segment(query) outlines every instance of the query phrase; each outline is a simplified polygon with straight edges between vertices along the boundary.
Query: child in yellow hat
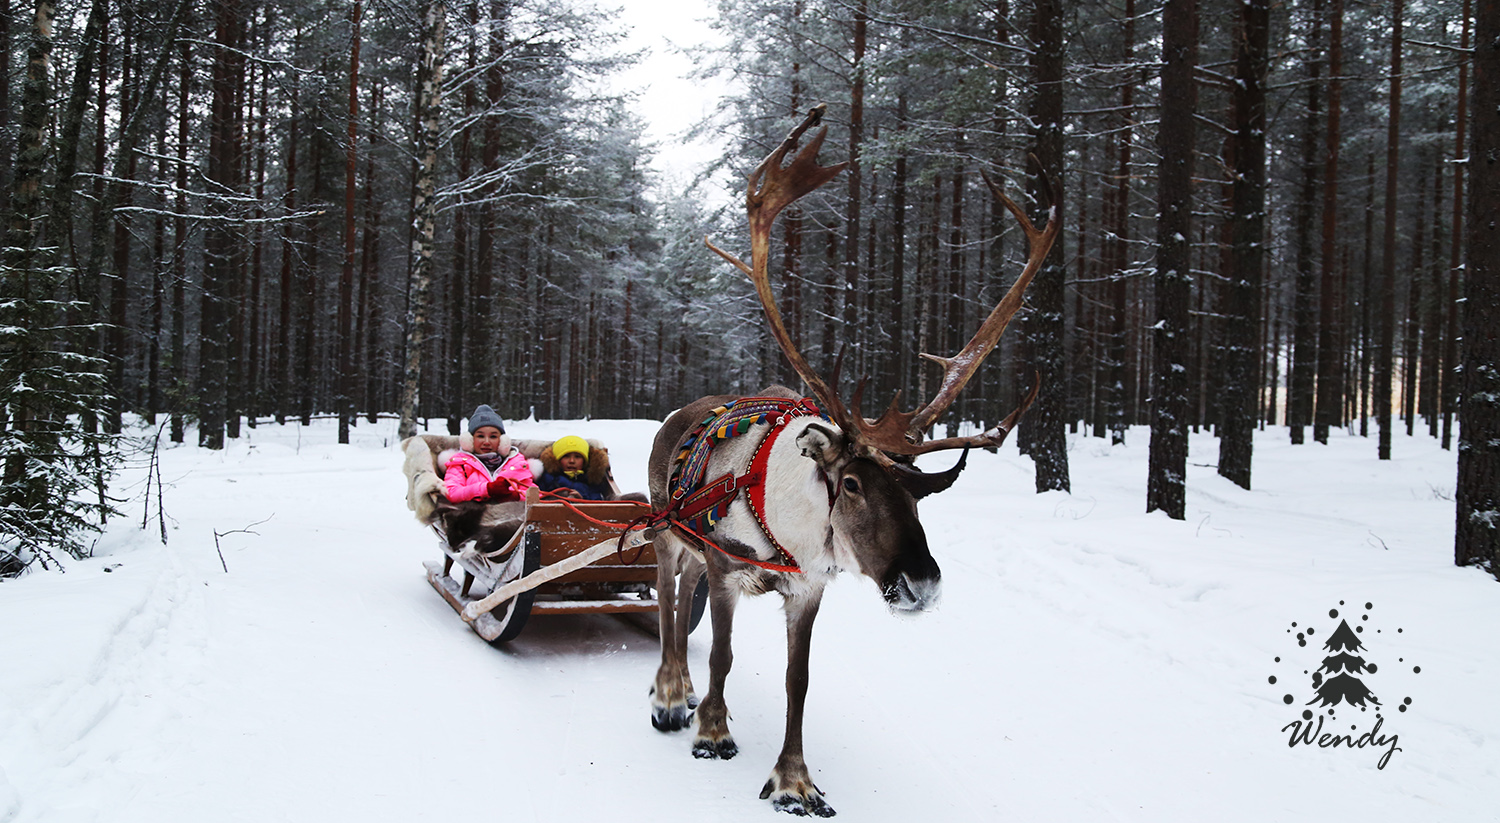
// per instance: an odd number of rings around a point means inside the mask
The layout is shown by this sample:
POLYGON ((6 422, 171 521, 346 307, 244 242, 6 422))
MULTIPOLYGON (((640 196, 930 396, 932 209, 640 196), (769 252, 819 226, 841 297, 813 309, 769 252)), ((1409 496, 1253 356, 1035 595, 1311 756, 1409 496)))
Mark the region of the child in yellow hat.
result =
POLYGON ((609 482, 607 454, 601 452, 591 459, 589 443, 581 437, 570 435, 558 439, 542 453, 543 472, 535 482, 544 491, 555 492, 561 496, 593 500, 611 499, 613 495, 609 482))

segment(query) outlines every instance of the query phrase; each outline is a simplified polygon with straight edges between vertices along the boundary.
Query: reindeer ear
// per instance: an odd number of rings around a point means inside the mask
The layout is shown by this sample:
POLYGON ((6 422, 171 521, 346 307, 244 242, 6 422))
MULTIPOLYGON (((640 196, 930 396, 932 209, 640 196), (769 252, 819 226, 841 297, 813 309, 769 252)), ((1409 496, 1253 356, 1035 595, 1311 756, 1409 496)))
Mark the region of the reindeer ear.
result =
POLYGON ((844 436, 835 430, 815 423, 808 426, 797 438, 796 443, 803 455, 813 459, 821 468, 828 468, 839 458, 845 448, 844 436))

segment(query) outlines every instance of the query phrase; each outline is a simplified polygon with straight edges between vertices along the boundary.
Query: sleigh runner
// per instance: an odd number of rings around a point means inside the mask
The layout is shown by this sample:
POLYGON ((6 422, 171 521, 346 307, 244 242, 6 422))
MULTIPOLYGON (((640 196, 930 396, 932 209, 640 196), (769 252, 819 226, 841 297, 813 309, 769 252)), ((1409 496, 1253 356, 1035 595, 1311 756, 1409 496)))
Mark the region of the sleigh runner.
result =
MULTIPOLYGON (((532 615, 623 614, 655 632, 657 565, 651 532, 623 528, 650 508, 629 500, 589 501, 563 500, 532 488, 523 504, 501 504, 518 509, 507 522, 504 511, 498 524, 517 527, 509 540, 497 548, 484 547, 479 539, 452 546, 435 493, 441 486, 439 453, 458 445, 458 438, 428 435, 408 439, 404 444, 409 506, 421 521, 433 527, 442 559, 424 562, 429 583, 476 633, 495 646, 517 638, 532 615)), ((706 579, 699 580, 691 606, 689 624, 695 628, 705 610, 707 592, 706 579)), ((546 443, 516 440, 513 444, 528 456, 540 452, 546 443)), ((604 452, 603 445, 591 440, 590 446, 604 452)), ((618 493, 612 477, 609 486, 618 493)))

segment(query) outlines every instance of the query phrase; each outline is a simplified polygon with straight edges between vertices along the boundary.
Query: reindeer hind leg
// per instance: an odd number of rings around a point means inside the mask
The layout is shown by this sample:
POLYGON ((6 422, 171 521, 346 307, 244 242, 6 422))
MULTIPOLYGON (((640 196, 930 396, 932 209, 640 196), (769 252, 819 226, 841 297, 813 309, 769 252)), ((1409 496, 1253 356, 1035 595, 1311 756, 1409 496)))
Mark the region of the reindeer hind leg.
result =
POLYGON ((709 603, 712 617, 713 637, 710 659, 710 686, 707 694, 697 708, 697 727, 693 747, 694 756, 703 759, 730 759, 738 753, 738 748, 728 729, 728 712, 724 697, 724 688, 732 663, 732 635, 733 617, 740 592, 736 584, 725 578, 717 567, 709 569, 709 603))
POLYGON ((669 532, 661 532, 654 540, 657 562, 657 590, 661 660, 650 694, 652 726, 662 732, 678 731, 688 726, 692 717, 692 707, 688 704, 692 690, 686 654, 686 624, 681 627, 681 638, 679 643, 677 579, 680 566, 691 565, 691 556, 682 546, 679 538, 669 532))
MULTIPOLYGON (((693 615, 697 588, 700 582, 706 585, 706 570, 703 563, 691 554, 681 554, 678 561, 680 573, 677 579, 676 606, 673 636, 673 641, 682 660, 686 661, 688 639, 694 627, 693 615)), ((689 709, 696 709, 700 702, 693 687, 690 671, 685 665, 683 672, 686 699, 689 709)))

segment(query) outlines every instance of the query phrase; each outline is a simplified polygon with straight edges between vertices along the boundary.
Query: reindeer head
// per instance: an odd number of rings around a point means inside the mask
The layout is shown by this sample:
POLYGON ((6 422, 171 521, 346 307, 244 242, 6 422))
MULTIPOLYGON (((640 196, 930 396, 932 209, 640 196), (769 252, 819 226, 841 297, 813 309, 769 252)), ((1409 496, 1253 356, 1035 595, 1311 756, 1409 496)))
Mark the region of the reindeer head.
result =
POLYGON ((796 439, 801 454, 815 462, 830 488, 829 533, 833 555, 839 566, 875 580, 888 606, 894 611, 907 613, 927 610, 936 604, 941 590, 941 573, 929 550, 923 530, 917 516, 915 498, 901 486, 893 475, 871 458, 858 454, 843 431, 818 423, 809 424, 796 439))
MULTIPOLYGON (((915 412, 899 411, 899 392, 884 413, 872 422, 858 414, 866 381, 860 380, 849 407, 805 361, 784 325, 768 280, 771 231, 777 216, 788 205, 836 177, 848 163, 823 168, 815 158, 828 132, 825 126, 784 166, 786 157, 807 130, 820 122, 827 106, 820 103, 749 176, 746 201, 751 241, 751 266, 705 240, 706 245, 751 278, 773 335, 795 370, 806 383, 838 429, 812 424, 798 438, 798 448, 818 465, 834 494, 830 519, 834 552, 841 564, 874 579, 892 610, 921 611, 935 604, 940 588, 940 572, 930 553, 916 510, 917 499, 949 488, 965 466, 969 447, 998 447, 1036 396, 1036 383, 1021 405, 996 427, 977 435, 924 441, 923 435, 946 411, 998 341, 1061 229, 1054 208, 1044 229, 1037 230, 1022 210, 986 175, 986 185, 1020 223, 1031 249, 1024 271, 963 349, 951 358, 921 353, 922 357, 943 366, 944 374, 935 397, 915 412), (942 473, 922 473, 911 462, 918 454, 960 448, 964 451, 954 467, 942 473)), ((837 387, 843 354, 835 364, 832 385, 837 387)))

